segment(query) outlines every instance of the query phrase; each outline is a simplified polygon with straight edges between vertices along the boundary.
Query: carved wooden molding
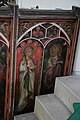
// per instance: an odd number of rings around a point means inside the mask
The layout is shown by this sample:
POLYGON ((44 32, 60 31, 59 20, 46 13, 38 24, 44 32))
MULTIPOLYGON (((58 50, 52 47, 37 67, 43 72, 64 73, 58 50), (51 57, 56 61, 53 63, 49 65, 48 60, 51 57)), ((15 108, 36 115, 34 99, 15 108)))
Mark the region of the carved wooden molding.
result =
MULTIPOLYGON (((35 9, 19 9, 19 13, 18 14, 19 18, 26 18, 27 16, 27 19, 32 19, 34 16, 34 19, 49 19, 47 18, 51 19, 55 19, 62 18, 60 19, 64 18, 68 19, 66 18, 71 19, 80 18, 80 8, 78 7, 72 6, 72 10, 60 10, 62 9, 58 10, 57 9, 55 10, 49 10, 35 9)), ((3 7, 0 7, 0 16, 5 17, 13 16, 12 7, 13 6, 17 5, 16 6, 18 5, 14 4, 8 3, 8 6, 4 7, 6 6, 3 7)))

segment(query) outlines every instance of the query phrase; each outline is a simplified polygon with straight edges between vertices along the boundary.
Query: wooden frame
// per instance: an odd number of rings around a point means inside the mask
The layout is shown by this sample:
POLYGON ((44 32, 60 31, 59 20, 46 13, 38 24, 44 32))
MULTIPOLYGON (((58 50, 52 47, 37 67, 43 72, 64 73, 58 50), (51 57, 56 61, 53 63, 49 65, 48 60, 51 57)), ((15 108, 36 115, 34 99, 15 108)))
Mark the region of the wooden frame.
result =
POLYGON ((4 38, 7 42, 8 52, 6 56, 6 64, 5 62, 6 68, 6 75, 5 79, 4 79, 6 83, 5 84, 5 85, 3 89, 5 89, 5 96, 1 96, 4 98, 4 105, 3 109, 4 108, 2 116, 0 116, 0 118, 6 120, 13 119, 13 111, 14 107, 13 102, 14 104, 13 100, 14 102, 14 93, 15 95, 14 91, 15 90, 14 87, 15 82, 14 84, 15 74, 14 76, 15 72, 15 67, 14 62, 15 64, 15 60, 13 60, 13 58, 15 59, 15 42, 17 30, 16 31, 17 26, 15 26, 15 22, 17 21, 16 17, 17 17, 16 11, 18 6, 17 5, 13 5, 9 4, 8 7, 4 7, 0 8, 0 22, 2 23, 1 26, 3 27, 0 27, 0 34, 1 38, 3 36, 2 42, 4 46, 6 43, 5 41, 4 43, 4 38), (5 25, 8 24, 7 27, 8 27, 7 29, 5 25), (12 66, 14 65, 14 67, 12 66))

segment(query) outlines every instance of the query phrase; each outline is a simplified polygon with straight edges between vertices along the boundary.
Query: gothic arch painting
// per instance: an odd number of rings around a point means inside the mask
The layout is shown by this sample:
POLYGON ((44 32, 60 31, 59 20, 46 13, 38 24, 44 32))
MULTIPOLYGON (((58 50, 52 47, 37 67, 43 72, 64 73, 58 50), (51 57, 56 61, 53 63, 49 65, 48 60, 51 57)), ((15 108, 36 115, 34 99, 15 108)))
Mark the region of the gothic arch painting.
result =
POLYGON ((68 59, 69 59, 69 54, 71 43, 73 28, 73 26, 71 25, 75 24, 70 22, 72 21, 66 22, 42 22, 43 21, 36 23, 38 22, 31 22, 31 24, 28 20, 28 22, 20 22, 19 27, 19 34, 18 32, 19 37, 16 43, 17 58, 16 59, 16 88, 15 110, 15 114, 19 114, 21 113, 33 111, 34 105, 35 96, 41 94, 47 94, 52 93, 54 92, 55 80, 56 77, 65 75, 68 71, 68 61, 65 60, 68 59))

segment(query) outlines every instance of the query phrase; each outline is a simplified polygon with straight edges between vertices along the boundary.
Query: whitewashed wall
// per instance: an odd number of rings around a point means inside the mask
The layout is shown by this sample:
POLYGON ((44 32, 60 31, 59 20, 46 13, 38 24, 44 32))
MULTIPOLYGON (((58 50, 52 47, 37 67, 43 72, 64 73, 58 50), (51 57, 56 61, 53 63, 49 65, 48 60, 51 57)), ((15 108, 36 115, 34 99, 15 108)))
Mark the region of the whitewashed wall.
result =
MULTIPOLYGON (((66 9, 64 10, 68 9, 72 9, 72 6, 76 6, 80 7, 80 0, 17 0, 16 2, 19 6, 19 8, 30 8, 28 9, 35 8, 37 6, 39 6, 39 9, 55 9, 57 8, 66 9)), ((80 75, 80 31, 79 34, 77 48, 74 62, 73 73, 74 74, 80 75)))
POLYGON ((77 47, 75 57, 73 70, 73 74, 75 74, 80 75, 80 29, 79 32, 77 47))
POLYGON ((71 9, 72 7, 72 5, 79 6, 80 6, 80 0, 17 0, 17 4, 18 4, 20 8, 29 8, 34 7, 38 5, 40 9, 53 9, 58 8, 67 9, 71 9))

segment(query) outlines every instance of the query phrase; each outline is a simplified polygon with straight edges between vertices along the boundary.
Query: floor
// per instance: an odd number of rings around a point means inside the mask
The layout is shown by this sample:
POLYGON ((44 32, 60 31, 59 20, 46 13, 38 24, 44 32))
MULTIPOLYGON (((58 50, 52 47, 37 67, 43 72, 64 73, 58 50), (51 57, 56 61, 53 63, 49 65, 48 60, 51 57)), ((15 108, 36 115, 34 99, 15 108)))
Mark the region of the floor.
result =
POLYGON ((27 113, 29 114, 24 114, 15 116, 14 119, 15 120, 38 120, 38 119, 35 114, 36 113, 27 113))

